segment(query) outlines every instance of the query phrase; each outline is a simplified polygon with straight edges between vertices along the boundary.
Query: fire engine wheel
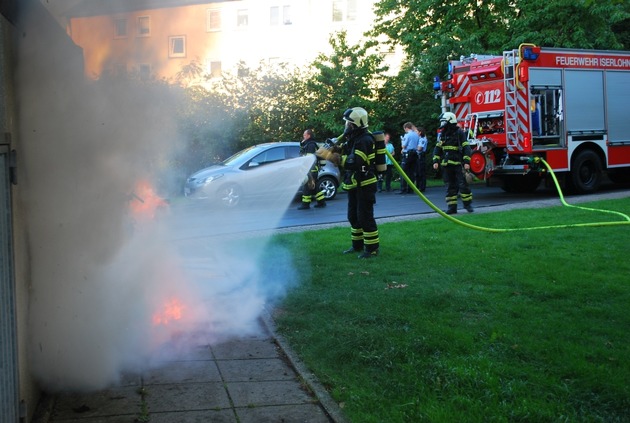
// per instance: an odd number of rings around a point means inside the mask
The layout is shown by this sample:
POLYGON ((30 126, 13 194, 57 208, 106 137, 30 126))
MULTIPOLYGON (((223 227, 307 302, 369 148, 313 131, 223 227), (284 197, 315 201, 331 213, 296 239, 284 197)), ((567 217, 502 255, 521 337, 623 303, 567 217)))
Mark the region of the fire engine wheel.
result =
POLYGON ((570 173, 569 184, 570 190, 576 193, 591 193, 597 191, 602 181, 603 176, 602 171, 602 164, 598 155, 593 150, 582 150, 574 159, 572 165, 572 169, 570 173))
POLYGON ((483 178, 485 172, 486 164, 486 160, 484 154, 479 151, 474 151, 471 155, 470 164, 470 168, 473 174, 478 177, 483 178))

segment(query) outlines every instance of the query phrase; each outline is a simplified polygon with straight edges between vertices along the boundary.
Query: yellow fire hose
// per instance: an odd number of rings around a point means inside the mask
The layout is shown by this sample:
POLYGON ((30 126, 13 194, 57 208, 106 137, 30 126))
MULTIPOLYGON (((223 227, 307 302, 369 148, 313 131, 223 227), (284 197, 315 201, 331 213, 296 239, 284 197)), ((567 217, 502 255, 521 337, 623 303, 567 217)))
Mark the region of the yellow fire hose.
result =
POLYGON ((625 214, 619 212, 571 205, 566 202, 557 179, 552 169, 546 161, 542 159, 541 160, 549 172, 552 177, 559 195, 561 203, 566 207, 570 207, 590 211, 614 214, 620 216, 625 220, 621 221, 607 222, 599 222, 581 223, 558 225, 541 226, 521 228, 489 228, 475 225, 459 220, 451 215, 447 214, 434 204, 417 188, 391 154, 389 151, 384 151, 392 162, 394 166, 407 183, 420 198, 430 207, 443 217, 455 223, 471 229, 488 232, 508 232, 528 230, 534 230, 558 228, 583 227, 613 226, 620 225, 630 225, 630 217, 625 214))

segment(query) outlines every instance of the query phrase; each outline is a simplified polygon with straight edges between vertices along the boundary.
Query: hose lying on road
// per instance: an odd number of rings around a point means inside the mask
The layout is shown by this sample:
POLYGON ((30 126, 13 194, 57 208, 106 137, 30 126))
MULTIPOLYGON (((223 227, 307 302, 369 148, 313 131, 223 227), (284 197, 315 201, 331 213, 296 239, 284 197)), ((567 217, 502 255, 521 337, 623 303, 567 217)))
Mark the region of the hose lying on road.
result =
POLYGON ((551 175, 559 195, 560 200, 563 206, 568 207, 576 208, 589 211, 607 213, 618 215, 624 219, 623 221, 579 223, 518 228, 491 228, 475 225, 459 220, 451 215, 447 214, 429 200, 416 186, 410 179, 389 151, 384 151, 392 162, 393 165, 407 183, 420 198, 430 207, 443 217, 455 223, 471 229, 488 232, 508 232, 530 230, 536 230, 558 228, 585 227, 594 227, 607 226, 626 225, 630 225, 630 217, 620 212, 584 207, 568 204, 565 200, 558 181, 552 169, 544 159, 540 159, 551 175))

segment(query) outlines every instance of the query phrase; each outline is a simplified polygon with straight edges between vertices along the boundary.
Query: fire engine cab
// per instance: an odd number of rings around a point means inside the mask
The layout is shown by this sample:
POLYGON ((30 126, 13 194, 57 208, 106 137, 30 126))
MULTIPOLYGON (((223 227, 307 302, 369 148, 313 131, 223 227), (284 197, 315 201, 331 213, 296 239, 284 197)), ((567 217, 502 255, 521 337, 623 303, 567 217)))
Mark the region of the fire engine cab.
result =
POLYGON ((550 48, 541 47, 531 44, 522 44, 518 49, 505 51, 502 56, 473 56, 449 62, 447 79, 441 82, 437 76, 433 82, 437 97, 442 99, 442 111, 454 112, 461 126, 468 132, 473 153, 471 157, 471 169, 479 179, 499 182, 505 191, 518 192, 534 191, 546 175, 546 169, 541 162, 541 157, 562 177, 565 186, 578 193, 596 192, 606 172, 613 181, 630 181, 630 52, 550 48))

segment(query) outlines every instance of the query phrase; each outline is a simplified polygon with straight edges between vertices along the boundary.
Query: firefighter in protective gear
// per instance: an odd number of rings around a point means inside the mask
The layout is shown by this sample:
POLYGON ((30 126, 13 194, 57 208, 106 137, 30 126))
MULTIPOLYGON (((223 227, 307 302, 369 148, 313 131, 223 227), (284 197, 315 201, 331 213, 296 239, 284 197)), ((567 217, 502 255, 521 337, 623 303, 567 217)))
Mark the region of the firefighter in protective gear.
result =
POLYGON ((466 132, 457 126, 457 119, 454 113, 446 112, 440 116, 440 129, 439 138, 434 150, 433 157, 433 167, 436 171, 442 165, 444 181, 447 185, 446 198, 447 207, 446 214, 457 214, 458 192, 461 197, 465 209, 469 212, 473 212, 472 204, 472 193, 464 171, 468 172, 470 168, 470 163, 471 149, 468 143, 466 132))
POLYGON ((368 258, 377 257, 379 250, 379 235, 377 226, 374 216, 374 206, 376 199, 377 178, 375 168, 375 139, 368 130, 368 115, 365 109, 359 107, 355 107, 345 111, 343 118, 345 122, 345 128, 343 136, 343 143, 340 147, 341 167, 344 173, 342 188, 348 192, 348 206, 347 215, 351 228, 351 236, 352 246, 343 253, 359 253, 358 258, 368 258))
MULTIPOLYGON (((309 209, 313 198, 317 201, 315 208, 320 208, 326 206, 324 191, 317 191, 317 182, 319 170, 319 160, 317 157, 309 171, 302 188, 302 200, 301 204, 298 208, 298 210, 305 210, 309 209)), ((316 155, 316 151, 318 150, 318 146, 316 142, 313 138, 313 131, 310 129, 306 129, 303 134, 303 139, 300 145, 300 155, 311 154, 316 155)))

